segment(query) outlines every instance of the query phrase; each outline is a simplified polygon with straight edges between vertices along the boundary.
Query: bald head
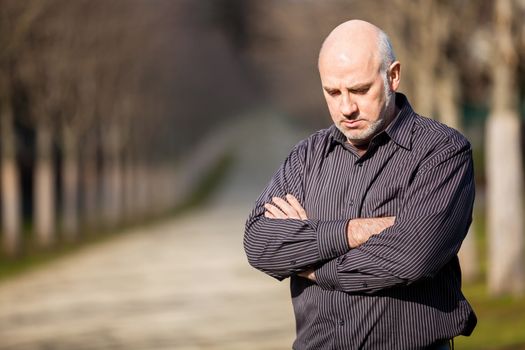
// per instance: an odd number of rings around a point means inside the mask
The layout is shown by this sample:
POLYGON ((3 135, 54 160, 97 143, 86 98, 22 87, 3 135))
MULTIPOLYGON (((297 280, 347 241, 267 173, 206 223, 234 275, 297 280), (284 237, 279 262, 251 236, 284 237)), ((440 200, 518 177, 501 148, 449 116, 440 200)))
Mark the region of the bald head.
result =
POLYGON ((335 28, 328 36, 323 44, 319 57, 319 71, 324 95, 332 118, 336 126, 346 137, 349 143, 357 147, 366 150, 371 139, 385 128, 395 117, 396 111, 394 94, 399 85, 400 71, 400 63, 396 61, 389 40, 385 33, 375 26, 367 22, 358 20, 353 20, 344 23, 335 28))
POLYGON ((319 56, 319 67, 327 60, 333 62, 334 60, 347 61, 363 60, 369 62, 373 61, 379 64, 379 68, 384 72, 392 62, 396 60, 389 38, 380 28, 368 22, 360 20, 350 20, 339 25, 331 32, 325 40, 321 48, 319 56))

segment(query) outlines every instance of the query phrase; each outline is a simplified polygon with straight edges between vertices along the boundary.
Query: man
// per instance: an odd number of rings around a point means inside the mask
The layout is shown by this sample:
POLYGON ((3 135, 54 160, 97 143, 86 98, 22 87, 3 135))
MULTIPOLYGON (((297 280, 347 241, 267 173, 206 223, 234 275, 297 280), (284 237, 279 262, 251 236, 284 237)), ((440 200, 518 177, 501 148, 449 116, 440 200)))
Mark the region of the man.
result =
POLYGON ((476 317, 461 292, 461 279, 457 253, 470 224, 474 197, 473 171, 470 144, 457 131, 415 113, 404 95, 396 92, 400 82, 400 63, 396 60, 388 36, 378 28, 367 22, 354 20, 342 24, 333 30, 324 42, 319 55, 319 69, 324 94, 334 126, 319 131, 296 145, 259 198, 247 221, 244 242, 246 252, 251 265, 280 280, 290 277, 292 299, 296 320, 297 337, 293 349, 449 349, 449 340, 460 334, 470 335, 476 323, 476 317))

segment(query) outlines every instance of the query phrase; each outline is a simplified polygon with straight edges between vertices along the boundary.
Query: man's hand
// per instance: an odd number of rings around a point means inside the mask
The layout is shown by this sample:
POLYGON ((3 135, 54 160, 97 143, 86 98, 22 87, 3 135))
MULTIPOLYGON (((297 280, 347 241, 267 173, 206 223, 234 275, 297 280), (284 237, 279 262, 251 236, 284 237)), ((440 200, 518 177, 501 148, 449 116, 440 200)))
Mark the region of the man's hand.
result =
POLYGON ((395 221, 395 217, 382 217, 380 218, 359 218, 350 220, 347 227, 347 236, 349 244, 351 248, 355 248, 366 242, 371 236, 378 234, 385 229, 393 225, 395 221))
MULTIPOLYGON (((265 205, 266 212, 265 213, 265 217, 273 219, 292 219, 307 220, 307 216, 304 209, 296 198, 290 194, 285 195, 286 200, 278 197, 273 197, 272 200, 273 204, 267 203, 265 205)), ((315 273, 313 269, 311 269, 298 273, 297 275, 315 282, 315 273)))
POLYGON ((304 209, 296 198, 290 194, 285 195, 286 200, 278 197, 273 197, 272 200, 274 204, 266 203, 265 206, 266 211, 265 213, 265 217, 275 219, 292 219, 307 220, 307 216, 304 209))
POLYGON ((316 278, 315 273, 313 269, 311 269, 298 273, 297 275, 301 277, 306 278, 314 282, 316 282, 316 278))

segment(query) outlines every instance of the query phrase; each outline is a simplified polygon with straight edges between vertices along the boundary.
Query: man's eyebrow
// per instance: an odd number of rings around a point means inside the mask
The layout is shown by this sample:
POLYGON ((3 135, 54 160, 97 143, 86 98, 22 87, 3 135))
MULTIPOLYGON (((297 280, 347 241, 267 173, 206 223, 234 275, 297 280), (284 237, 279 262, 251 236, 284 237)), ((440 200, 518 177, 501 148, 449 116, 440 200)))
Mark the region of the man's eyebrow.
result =
POLYGON ((364 83, 360 83, 354 84, 354 85, 347 88, 347 89, 352 91, 366 89, 370 88, 372 85, 372 83, 371 82, 368 82, 364 83))
MULTIPOLYGON (((354 91, 358 90, 367 89, 371 87, 373 83, 371 82, 366 82, 364 83, 357 83, 351 86, 346 88, 347 90, 354 91)), ((337 87, 323 86, 323 89, 328 92, 336 91, 340 89, 337 87)))

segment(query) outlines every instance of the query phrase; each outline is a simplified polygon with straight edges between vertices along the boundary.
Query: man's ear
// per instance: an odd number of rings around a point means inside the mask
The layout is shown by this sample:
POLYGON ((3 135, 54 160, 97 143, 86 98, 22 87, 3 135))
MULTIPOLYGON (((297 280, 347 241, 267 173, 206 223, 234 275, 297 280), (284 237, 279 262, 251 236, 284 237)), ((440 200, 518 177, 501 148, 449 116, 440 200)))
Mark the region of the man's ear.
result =
POLYGON ((390 66, 388 70, 388 76, 390 88, 393 91, 397 91, 398 88, 400 83, 400 75, 401 65, 399 61, 394 61, 390 66))

